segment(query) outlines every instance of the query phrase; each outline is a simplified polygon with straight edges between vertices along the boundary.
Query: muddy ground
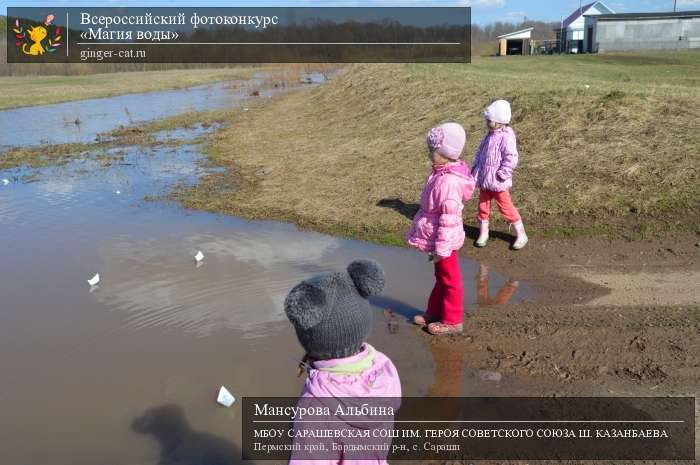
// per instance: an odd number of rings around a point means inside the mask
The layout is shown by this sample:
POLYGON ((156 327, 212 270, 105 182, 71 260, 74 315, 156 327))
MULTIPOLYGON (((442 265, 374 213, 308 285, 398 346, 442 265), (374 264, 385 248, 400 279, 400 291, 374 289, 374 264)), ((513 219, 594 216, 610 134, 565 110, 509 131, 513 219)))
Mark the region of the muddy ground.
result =
MULTIPOLYGON (((526 279, 538 292, 538 301, 503 306, 483 307, 466 318, 464 335, 436 338, 418 330, 430 346, 437 364, 436 373, 447 373, 447 380, 435 386, 432 395, 454 395, 449 373, 466 365, 492 371, 505 376, 512 375, 537 382, 542 396, 697 396, 700 390, 700 246, 697 234, 684 234, 641 241, 611 240, 601 237, 536 240, 519 252, 508 251, 508 236, 504 234, 481 250, 467 244, 461 252, 493 270, 507 270, 511 279, 526 279)), ((480 463, 516 464, 533 462, 479 462, 480 463)), ((493 396, 509 395, 494 389, 493 396)), ((580 461, 557 461, 557 463, 589 463, 580 461)), ((601 461, 596 463, 619 464, 619 461, 601 461)), ((699 448, 696 427, 696 455, 699 448)))
POLYGON ((700 237, 692 233, 640 241, 609 240, 602 237, 534 240, 524 249, 518 252, 508 250, 507 234, 492 239, 486 248, 477 250, 468 243, 461 252, 497 271, 507 270, 511 279, 526 279, 538 292, 537 302, 495 307, 490 311, 479 311, 467 318, 464 336, 438 339, 425 335, 434 344, 461 344, 474 364, 503 372, 554 380, 550 394, 629 394, 696 395, 700 386, 700 260, 700 237))

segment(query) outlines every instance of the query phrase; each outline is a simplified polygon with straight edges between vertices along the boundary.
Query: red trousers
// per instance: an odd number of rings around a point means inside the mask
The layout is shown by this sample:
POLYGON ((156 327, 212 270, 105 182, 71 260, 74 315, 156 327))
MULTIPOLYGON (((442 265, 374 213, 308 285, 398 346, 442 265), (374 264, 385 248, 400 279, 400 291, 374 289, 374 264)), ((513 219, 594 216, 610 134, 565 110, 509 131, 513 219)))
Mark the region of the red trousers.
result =
POLYGON ((463 290, 461 273, 459 263, 457 249, 450 256, 435 263, 435 276, 436 282, 429 298, 427 312, 431 316, 438 318, 442 323, 449 324, 457 324, 462 323, 463 317, 463 290))
POLYGON ((478 213, 477 217, 479 221, 486 221, 489 219, 491 200, 494 199, 501 213, 508 222, 512 224, 518 222, 521 218, 511 199, 509 191, 496 192, 481 189, 480 194, 478 208, 478 213))

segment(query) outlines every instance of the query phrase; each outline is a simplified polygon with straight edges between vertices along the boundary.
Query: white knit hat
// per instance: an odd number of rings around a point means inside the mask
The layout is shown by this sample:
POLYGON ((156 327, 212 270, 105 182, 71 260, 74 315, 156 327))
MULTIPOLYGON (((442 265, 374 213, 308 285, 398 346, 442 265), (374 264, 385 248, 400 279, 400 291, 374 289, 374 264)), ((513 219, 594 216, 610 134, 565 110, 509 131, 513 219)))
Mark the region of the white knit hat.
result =
POLYGON ((498 123, 505 124, 509 124, 511 119, 511 107, 509 103, 505 100, 496 100, 487 107, 483 113, 486 119, 493 122, 498 123))

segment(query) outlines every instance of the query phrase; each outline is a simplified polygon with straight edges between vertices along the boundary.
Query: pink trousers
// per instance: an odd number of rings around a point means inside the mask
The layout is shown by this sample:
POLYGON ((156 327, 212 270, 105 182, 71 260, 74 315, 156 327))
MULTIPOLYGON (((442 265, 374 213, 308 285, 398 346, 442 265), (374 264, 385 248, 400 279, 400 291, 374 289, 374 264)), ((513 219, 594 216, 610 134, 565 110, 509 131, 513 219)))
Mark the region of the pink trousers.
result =
POLYGON ((478 208, 478 213, 477 217, 479 221, 486 221, 489 219, 491 200, 494 199, 503 217, 511 224, 515 223, 521 220, 521 218, 518 211, 513 204, 509 191, 496 192, 481 189, 480 194, 478 208))

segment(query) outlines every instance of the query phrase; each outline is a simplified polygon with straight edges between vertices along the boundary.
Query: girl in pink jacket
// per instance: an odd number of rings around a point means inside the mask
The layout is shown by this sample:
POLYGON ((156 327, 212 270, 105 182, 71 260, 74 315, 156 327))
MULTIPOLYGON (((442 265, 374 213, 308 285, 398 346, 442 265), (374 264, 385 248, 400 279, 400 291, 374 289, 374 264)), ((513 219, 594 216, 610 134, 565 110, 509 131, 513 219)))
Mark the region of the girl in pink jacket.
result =
POLYGON ((436 335, 463 331, 463 289, 458 257, 458 251, 463 245, 465 237, 462 217, 463 203, 471 198, 475 183, 465 162, 459 159, 466 140, 465 130, 458 123, 446 123, 430 130, 427 140, 429 154, 433 167, 421 195, 420 208, 413 220, 407 239, 408 244, 428 254, 434 263, 436 282, 429 298, 426 312, 413 318, 415 324, 423 326, 427 324, 427 331, 436 335))
POLYGON ((400 407, 401 385, 396 368, 389 358, 366 342, 371 329, 372 315, 368 297, 379 294, 383 289, 385 281, 383 269, 377 262, 370 260, 359 260, 351 263, 346 271, 319 275, 302 282, 291 290, 285 301, 285 313, 295 329, 297 337, 306 352, 300 368, 308 374, 297 406, 307 409, 327 405, 331 415, 310 418, 313 422, 305 422, 301 419, 295 419, 294 430, 296 438, 293 443, 300 446, 300 450, 293 452, 289 463, 293 465, 317 464, 328 465, 387 465, 387 451, 353 451, 353 446, 373 441, 383 445, 388 439, 352 438, 354 434, 369 429, 393 427, 393 414, 373 418, 351 415, 338 416, 335 412, 338 406, 393 408, 394 412, 400 407), (304 439, 308 431, 317 430, 349 430, 352 434, 345 437, 322 439, 304 439), (324 443, 326 451, 307 452, 303 446, 307 443, 324 443))
POLYGON ((500 212, 515 229, 517 237, 511 248, 515 250, 521 249, 527 244, 528 240, 520 214, 513 204, 509 191, 512 186, 512 178, 513 172, 518 163, 518 155, 515 133, 509 125, 511 118, 511 106, 506 100, 496 100, 484 111, 488 132, 482 141, 472 164, 472 172, 480 189, 480 194, 477 218, 480 224, 480 234, 475 244, 478 248, 486 246, 489 236, 489 219, 491 200, 495 200, 500 212))

